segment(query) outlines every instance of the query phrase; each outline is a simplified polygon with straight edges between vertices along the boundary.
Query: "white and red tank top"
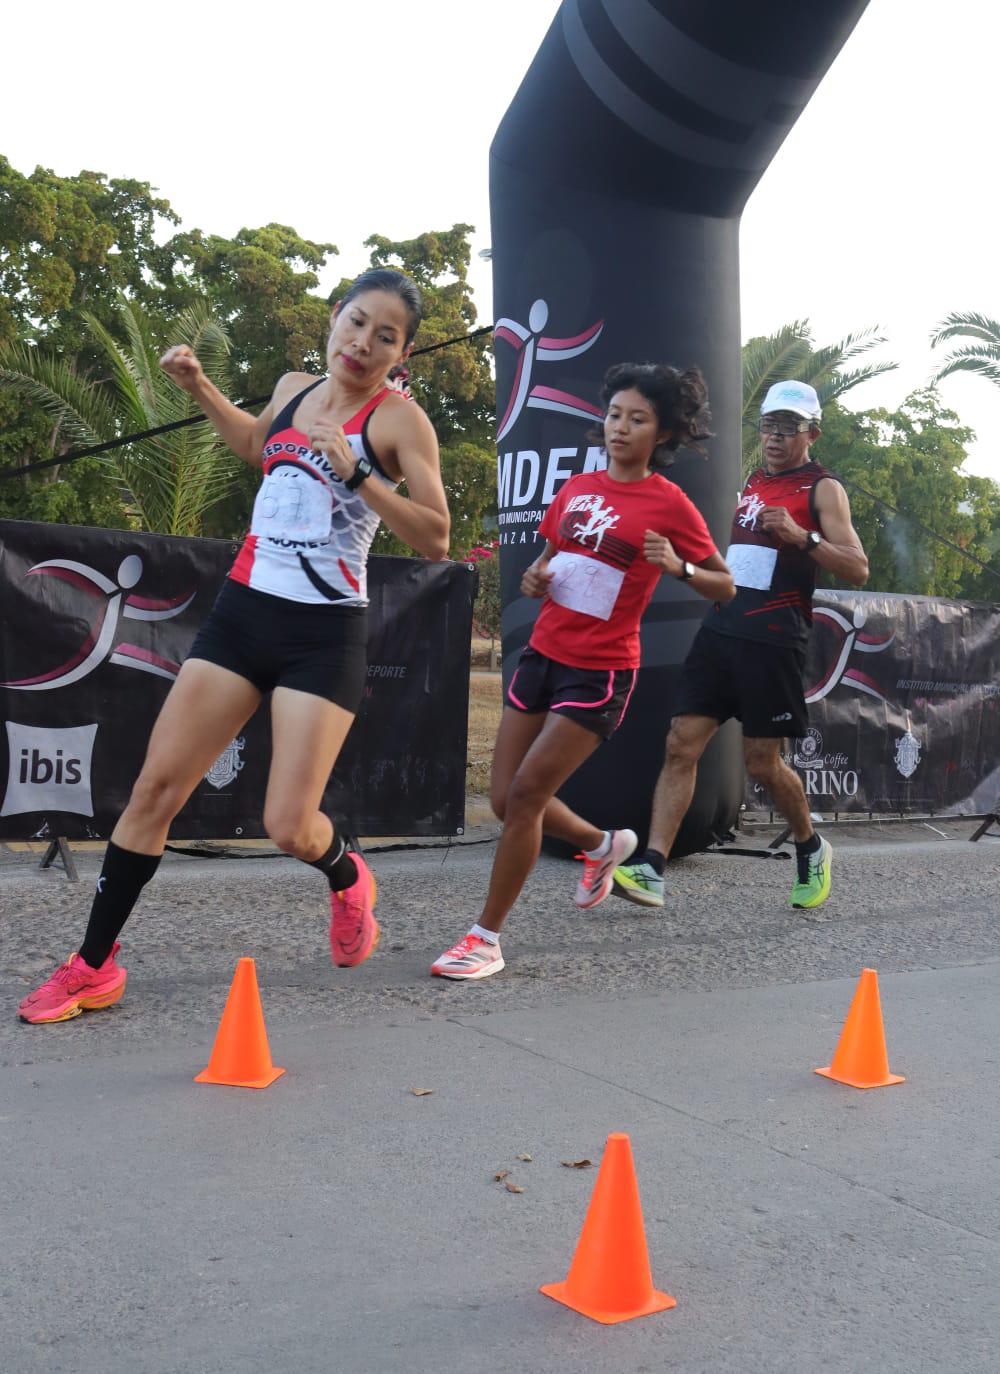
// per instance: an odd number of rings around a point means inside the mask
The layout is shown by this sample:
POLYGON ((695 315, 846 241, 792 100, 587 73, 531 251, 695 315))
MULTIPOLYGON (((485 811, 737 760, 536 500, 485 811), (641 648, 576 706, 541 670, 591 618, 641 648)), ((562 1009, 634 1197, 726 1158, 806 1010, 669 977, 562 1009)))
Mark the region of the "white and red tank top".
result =
POLYGON ((760 513, 767 507, 784 507, 802 529, 822 532, 815 506, 816 485, 823 479, 838 480, 818 463, 811 461, 791 471, 773 474, 758 468, 747 481, 733 519, 730 544, 725 556, 736 583, 736 596, 730 603, 716 604, 704 621, 705 627, 731 636, 798 648, 806 646, 812 624, 812 597, 819 568, 808 552, 783 543, 760 526, 760 513))
MULTIPOLYGON (((269 428, 262 456, 264 478, 256 496, 250 530, 228 575, 237 582, 292 601, 362 607, 368 605, 366 568, 369 550, 380 520, 358 491, 348 491, 325 456, 312 449, 305 434, 293 426, 294 414, 305 395, 326 380, 322 379, 294 395, 269 428)), ((367 438, 371 415, 390 392, 385 387, 342 426, 349 445, 357 457, 366 456, 374 469, 369 481, 380 480, 394 489, 398 484, 385 474, 367 438)))

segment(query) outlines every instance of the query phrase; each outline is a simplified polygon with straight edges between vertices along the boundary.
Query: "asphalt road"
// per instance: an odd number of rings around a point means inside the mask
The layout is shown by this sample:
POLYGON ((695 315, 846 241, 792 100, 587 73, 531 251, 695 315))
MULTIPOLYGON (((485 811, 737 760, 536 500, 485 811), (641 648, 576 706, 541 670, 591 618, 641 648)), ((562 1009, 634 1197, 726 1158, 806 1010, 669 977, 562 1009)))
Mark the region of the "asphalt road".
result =
POLYGON ((813 914, 788 909, 791 863, 702 854, 668 869, 668 908, 655 915, 615 898, 587 914, 573 908, 574 865, 544 857, 508 925, 505 972, 480 985, 430 979, 428 964, 474 920, 494 852, 484 829, 460 846, 375 853, 384 942, 364 967, 336 971, 328 961, 322 880, 285 858, 197 859, 169 855, 126 932, 127 997, 115 1008, 54 1027, 26 1027, 13 1016, 17 999, 77 945, 99 856, 83 855, 78 886, 23 859, 1 861, 0 1128, 4 1166, 0 1350, 7 1370, 198 1371, 633 1371, 994 1371, 1000 1337, 997 1066, 1000 1025, 1000 841, 968 842, 971 822, 934 822, 947 839, 920 825, 836 831, 833 896, 813 914), (599 1156, 608 1131, 632 1136, 655 1282, 678 1298, 676 1310, 605 1329, 538 1295, 537 1285, 565 1277, 596 1175, 560 1162, 599 1156), (288 1072, 264 1093, 193 1085, 206 1062, 237 956, 255 956, 273 1056, 288 1072), (861 967, 878 968, 891 1065, 907 1083, 861 1093, 813 1075, 831 1057, 861 967), (492 1176, 506 1167, 524 1192, 512 1195, 492 1176))

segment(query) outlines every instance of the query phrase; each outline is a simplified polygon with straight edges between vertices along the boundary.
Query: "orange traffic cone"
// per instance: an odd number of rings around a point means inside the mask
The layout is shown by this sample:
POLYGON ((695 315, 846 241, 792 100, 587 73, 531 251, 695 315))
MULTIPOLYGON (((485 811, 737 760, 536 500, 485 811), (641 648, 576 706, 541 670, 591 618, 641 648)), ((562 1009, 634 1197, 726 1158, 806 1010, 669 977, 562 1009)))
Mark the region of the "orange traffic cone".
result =
POLYGON ((241 957, 238 962, 207 1068, 196 1076, 195 1082, 264 1089, 286 1070, 273 1066, 270 1053, 253 958, 241 957))
POLYGON ((622 1132, 610 1134, 577 1248, 566 1281, 542 1286, 540 1292, 601 1323, 613 1324, 676 1306, 676 1299, 653 1288, 641 1208, 629 1137, 622 1132))
POLYGON ((833 1060, 829 1067, 817 1068, 815 1072, 839 1082, 859 1088, 869 1088, 902 1083, 906 1078, 889 1072, 877 976, 875 969, 864 969, 861 974, 833 1060))

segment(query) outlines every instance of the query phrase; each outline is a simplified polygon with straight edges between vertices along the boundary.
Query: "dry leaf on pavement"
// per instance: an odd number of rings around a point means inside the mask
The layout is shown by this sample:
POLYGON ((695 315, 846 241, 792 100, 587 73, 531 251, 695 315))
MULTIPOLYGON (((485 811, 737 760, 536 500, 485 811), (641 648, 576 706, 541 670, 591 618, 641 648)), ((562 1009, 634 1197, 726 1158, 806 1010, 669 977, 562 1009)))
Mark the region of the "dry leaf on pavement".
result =
POLYGON ((525 1191, 523 1187, 509 1180, 506 1180, 504 1185, 507 1190, 512 1193, 522 1193, 525 1191))
POLYGON ((510 1171, 505 1169, 498 1172, 494 1175, 494 1181, 501 1182, 505 1180, 509 1175, 510 1171))
POLYGON ((575 1161, 570 1161, 564 1160, 560 1162, 565 1167, 575 1169, 583 1169, 593 1167, 592 1161, 586 1158, 575 1161))
POLYGON ((410 1089, 411 1094, 415 1096, 420 1097, 433 1094, 434 1090, 429 1088, 417 1087, 410 1089))

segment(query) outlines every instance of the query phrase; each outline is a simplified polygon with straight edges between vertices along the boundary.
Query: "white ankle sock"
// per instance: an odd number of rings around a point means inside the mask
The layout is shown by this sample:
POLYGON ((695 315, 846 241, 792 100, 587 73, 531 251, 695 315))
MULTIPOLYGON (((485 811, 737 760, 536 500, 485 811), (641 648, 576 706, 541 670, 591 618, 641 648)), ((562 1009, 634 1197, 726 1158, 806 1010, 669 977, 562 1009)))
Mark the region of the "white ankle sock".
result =
POLYGON ((500 940, 499 933, 485 928, 478 924, 474 924, 468 933, 476 936, 495 946, 499 946, 500 940))
POLYGON ((605 830, 603 840, 599 846, 592 850, 588 851, 584 851, 586 857, 593 860, 605 857, 609 850, 611 845, 611 833, 605 830))

